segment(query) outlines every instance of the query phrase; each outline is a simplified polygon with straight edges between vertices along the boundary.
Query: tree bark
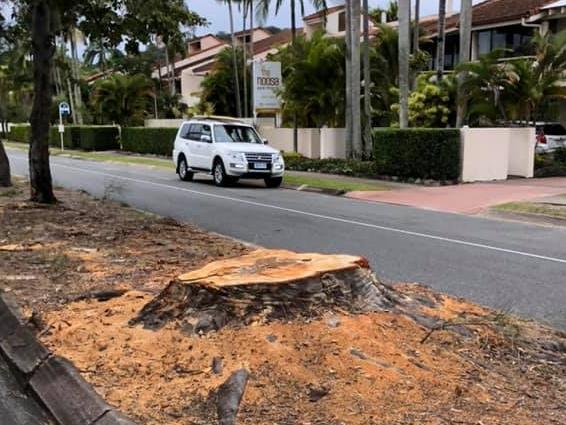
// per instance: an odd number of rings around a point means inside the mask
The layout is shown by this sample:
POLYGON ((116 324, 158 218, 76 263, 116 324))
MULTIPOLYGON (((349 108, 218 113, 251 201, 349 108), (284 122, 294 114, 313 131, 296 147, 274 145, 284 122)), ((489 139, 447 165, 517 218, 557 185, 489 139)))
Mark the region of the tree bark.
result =
POLYGON ((437 50, 437 56, 436 60, 437 66, 437 80, 440 81, 442 80, 444 71, 445 63, 445 35, 446 13, 446 0, 440 0, 439 3, 438 31, 437 50))
POLYGON ((232 54, 233 58, 234 78, 234 84, 236 105, 236 109, 237 117, 242 117, 239 79, 238 70, 237 52, 236 49, 237 45, 235 33, 234 28, 234 19, 233 15, 232 2, 231 0, 227 0, 229 11, 230 28, 231 34, 232 54))
POLYGON ((368 0, 363 0, 363 36, 364 40, 363 57, 363 68, 364 90, 364 152, 366 158, 370 158, 373 150, 372 135, 371 95, 371 79, 370 56, 369 22, 369 5, 368 0))
MULTIPOLYGON (((472 0, 462 0, 461 4, 460 19, 460 63, 470 62, 471 46, 472 11, 472 0)), ((466 96, 462 88, 463 83, 467 75, 463 72, 458 75, 458 90, 457 113, 457 118, 456 127, 461 128, 464 124, 466 112, 466 96)))
POLYGON ((400 128, 404 129, 408 127, 408 108, 409 86, 409 72, 410 30, 410 15, 409 6, 410 0, 400 0, 399 5, 399 96, 400 110, 399 115, 400 128))
POLYGON ((71 49, 72 59, 72 64, 73 84, 75 103, 75 111, 74 115, 76 118, 75 124, 83 125, 82 106, 82 97, 80 85, 79 83, 80 81, 79 62, 75 34, 76 29, 71 27, 70 34, 71 49))
MULTIPOLYGON (((12 185, 11 178, 10 164, 2 142, 0 139, 0 187, 9 187, 12 185)), ((4 125, 2 122, 2 127, 4 125)))
MULTIPOLYGON (((254 4, 253 0, 250 0, 250 26, 251 30, 250 35, 250 58, 253 64, 255 55, 254 48, 254 4)), ((250 83, 250 116, 255 118, 254 98, 253 87, 253 83, 250 83)), ((253 75, 253 68, 252 70, 252 77, 253 75)))
MULTIPOLYGON (((296 42, 297 29, 296 22, 296 5, 295 0, 290 0, 291 14, 291 20, 292 42, 292 46, 295 46, 296 42)), ((294 152, 298 152, 298 124, 297 113, 298 112, 294 111, 293 116, 293 146, 294 152)))
POLYGON ((351 93, 352 89, 352 80, 351 76, 352 70, 352 45, 351 28, 352 0, 346 0, 345 7, 346 5, 346 21, 345 42, 346 46, 345 63, 345 73, 346 71, 345 80, 345 118, 346 136, 345 134, 346 142, 346 158, 352 158, 353 154, 353 127, 352 104, 352 97, 351 93))
POLYGON ((414 21, 413 44, 413 52, 418 52, 420 49, 420 0, 415 0, 415 17, 414 21))
POLYGON ((351 65, 352 69, 351 73, 352 85, 352 136, 353 158, 357 159, 361 159, 363 152, 361 125, 361 62, 360 47, 361 11, 360 0, 351 0, 352 7, 351 12, 351 48, 352 56, 351 65))
POLYGON ((246 40, 247 20, 248 7, 247 6, 247 0, 244 0, 243 5, 243 44, 242 48, 243 52, 243 61, 242 65, 243 79, 243 116, 248 118, 248 93, 247 70, 246 66, 247 58, 247 48, 248 48, 246 40))
POLYGON ((31 187, 31 201, 43 203, 55 203, 56 199, 53 192, 49 160, 48 140, 50 124, 50 113, 52 105, 51 68, 54 51, 54 39, 51 29, 51 12, 47 0, 38 0, 33 6, 32 29, 32 42, 34 85, 34 98, 31 116, 31 136, 29 154, 29 171, 31 187))

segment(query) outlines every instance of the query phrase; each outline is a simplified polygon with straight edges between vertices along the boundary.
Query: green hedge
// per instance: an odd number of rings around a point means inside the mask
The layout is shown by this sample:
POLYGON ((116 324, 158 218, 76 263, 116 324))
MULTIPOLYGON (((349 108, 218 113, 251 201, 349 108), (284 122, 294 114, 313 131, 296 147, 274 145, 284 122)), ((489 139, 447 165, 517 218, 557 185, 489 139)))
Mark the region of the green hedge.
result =
POLYGON ((125 151, 144 154, 152 154, 166 156, 171 156, 177 132, 177 128, 156 128, 134 127, 122 129, 122 149, 125 151))
POLYGON ((374 161, 362 161, 343 159, 311 159, 295 153, 284 153, 285 169, 293 171, 300 171, 315 172, 359 177, 376 178, 376 167, 374 161))
POLYGON ((29 140, 31 132, 31 127, 28 125, 12 125, 10 131, 8 135, 9 140, 16 142, 23 143, 29 143, 29 140))
POLYGON ((402 179, 412 178, 417 179, 429 179, 443 181, 457 180, 460 176, 461 157, 460 148, 460 131, 447 129, 380 129, 373 132, 374 145, 374 154, 378 175, 396 176, 402 179))

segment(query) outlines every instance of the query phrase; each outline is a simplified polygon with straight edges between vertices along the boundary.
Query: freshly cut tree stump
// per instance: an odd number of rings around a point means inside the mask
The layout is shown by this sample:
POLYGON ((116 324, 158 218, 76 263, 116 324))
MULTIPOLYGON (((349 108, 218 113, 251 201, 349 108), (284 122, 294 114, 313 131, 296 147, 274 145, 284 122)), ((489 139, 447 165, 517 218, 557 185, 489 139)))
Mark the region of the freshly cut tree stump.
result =
POLYGON ((261 249, 240 257, 214 262, 200 269, 180 276, 166 287, 161 294, 145 306, 136 318, 131 321, 132 325, 140 323, 149 328, 159 328, 169 321, 183 319, 183 329, 202 334, 228 325, 244 325, 256 321, 264 322, 278 319, 315 318, 333 309, 344 310, 355 313, 393 309, 403 302, 400 296, 392 289, 379 282, 373 274, 365 258, 343 255, 300 254, 289 251, 261 249))

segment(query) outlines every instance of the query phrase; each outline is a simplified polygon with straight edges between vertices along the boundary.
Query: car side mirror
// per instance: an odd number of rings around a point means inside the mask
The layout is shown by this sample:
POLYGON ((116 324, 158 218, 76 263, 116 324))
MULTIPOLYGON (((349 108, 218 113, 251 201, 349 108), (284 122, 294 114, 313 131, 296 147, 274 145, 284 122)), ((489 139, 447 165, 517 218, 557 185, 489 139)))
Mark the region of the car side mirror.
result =
POLYGON ((212 139, 211 136, 205 135, 201 135, 200 140, 201 142, 206 143, 212 143, 212 139))
POLYGON ((268 139, 264 138, 265 139, 262 139, 263 144, 268 145, 269 144, 268 139))

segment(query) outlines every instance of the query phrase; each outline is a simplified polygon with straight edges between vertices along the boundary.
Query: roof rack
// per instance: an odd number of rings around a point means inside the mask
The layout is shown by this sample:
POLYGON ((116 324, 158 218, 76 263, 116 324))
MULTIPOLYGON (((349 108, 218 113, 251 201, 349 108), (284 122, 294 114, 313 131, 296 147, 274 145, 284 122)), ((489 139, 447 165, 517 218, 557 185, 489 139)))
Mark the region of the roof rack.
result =
POLYGON ((200 116, 196 115, 192 117, 192 119, 201 120, 219 121, 222 122, 232 122, 243 123, 242 119, 224 116, 204 115, 200 116))

